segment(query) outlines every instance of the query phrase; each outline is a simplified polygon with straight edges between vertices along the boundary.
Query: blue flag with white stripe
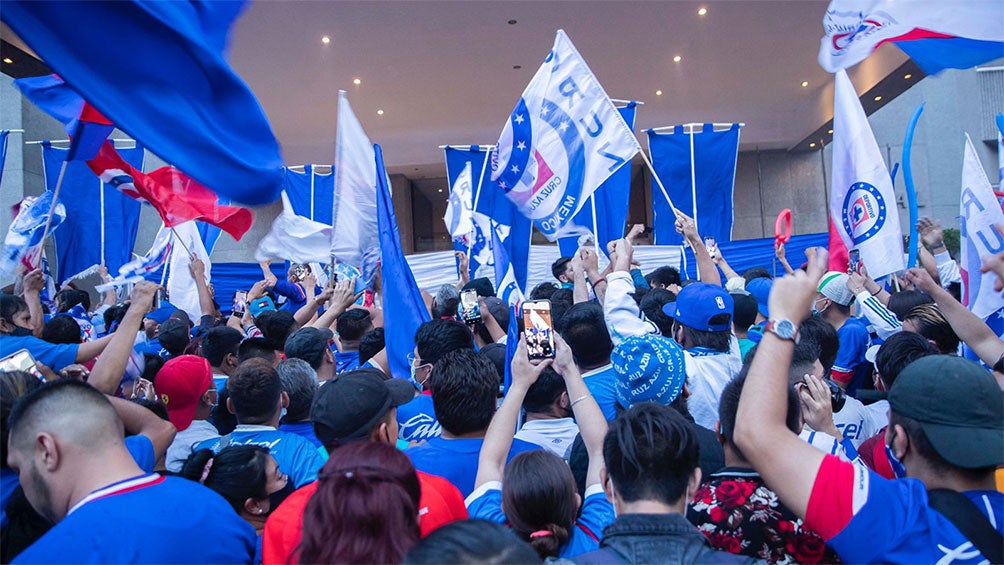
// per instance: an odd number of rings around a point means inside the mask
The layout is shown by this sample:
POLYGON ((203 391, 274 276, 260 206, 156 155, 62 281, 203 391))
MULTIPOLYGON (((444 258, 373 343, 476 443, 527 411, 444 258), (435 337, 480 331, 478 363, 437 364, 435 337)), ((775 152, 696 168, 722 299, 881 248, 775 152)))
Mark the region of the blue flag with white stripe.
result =
POLYGON ((283 189, 286 193, 292 206, 293 211, 298 215, 326 225, 332 225, 332 218, 335 176, 333 165, 316 165, 308 164, 303 166, 302 172, 287 167, 283 185, 283 189), (318 171, 318 167, 329 167, 331 171, 325 174, 318 171))
MULTIPOLYGON (((715 238, 719 243, 731 241, 734 216, 733 197, 740 128, 738 123, 723 131, 714 131, 714 124, 706 123, 697 131, 687 131, 680 125, 665 133, 647 129, 652 164, 677 209, 694 218, 699 232, 702 236, 715 238)), ((682 236, 675 231, 675 214, 661 191, 654 182, 652 191, 655 245, 683 245, 682 236)))
POLYGON ((523 298, 522 293, 517 283, 506 249, 499 239, 497 230, 492 229, 492 250, 494 258, 494 282, 497 296, 510 306, 521 304, 523 298))

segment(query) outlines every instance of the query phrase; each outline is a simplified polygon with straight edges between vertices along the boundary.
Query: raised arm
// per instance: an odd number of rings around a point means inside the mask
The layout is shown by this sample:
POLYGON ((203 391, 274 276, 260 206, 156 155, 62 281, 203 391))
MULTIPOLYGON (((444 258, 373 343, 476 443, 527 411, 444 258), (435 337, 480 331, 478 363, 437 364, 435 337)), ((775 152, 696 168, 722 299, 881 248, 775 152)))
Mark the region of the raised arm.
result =
POLYGON ((691 218, 678 210, 675 210, 676 216, 676 230, 682 234, 691 247, 696 259, 699 279, 705 283, 722 286, 720 275, 697 230, 695 221, 691 218))
MULTIPOLYGON (((598 268, 598 256, 594 249, 590 248, 583 248, 578 250, 577 254, 582 262, 583 269, 587 278, 591 285, 595 296, 600 304, 604 302, 607 285, 605 274, 600 272, 598 268)), ((607 273, 611 269, 612 263, 607 265, 607 273)))
POLYGON ((647 320, 632 295, 635 288, 630 272, 633 250, 631 243, 625 239, 614 242, 611 258, 612 270, 607 276, 607 287, 602 305, 607 328, 615 345, 628 337, 653 333, 659 334, 659 327, 647 320))
POLYGON ((334 291, 333 287, 327 287, 318 295, 310 298, 294 315, 294 319, 300 327, 307 325, 313 320, 321 306, 328 302, 332 296, 334 291))
POLYGON ((466 284, 470 282, 469 257, 466 251, 455 251, 455 256, 458 261, 458 281, 455 286, 459 289, 463 288, 466 284))
POLYGON ((785 270, 786 274, 791 274, 794 272, 792 268, 786 258, 786 253, 785 244, 781 243, 775 243, 775 255, 778 260, 782 265, 785 270))
POLYGON ((209 290, 209 287, 205 277, 205 265, 203 261, 197 257, 193 256, 189 265, 189 270, 197 289, 202 316, 213 316, 215 313, 215 309, 212 296, 209 290))
POLYGON ((587 302, 589 298, 589 290, 587 284, 587 278, 583 263, 579 251, 576 251, 573 256, 570 262, 573 270, 573 303, 587 302))
POLYGON ((34 337, 41 337, 44 326, 44 315, 41 304, 40 293, 44 286, 44 278, 41 269, 34 269, 24 275, 22 284, 23 292, 23 297, 28 306, 30 317, 30 321, 33 331, 34 337))
POLYGON ((588 464, 585 484, 587 487, 601 483, 601 472, 605 465, 602 451, 603 441, 607 431, 607 422, 595 399, 587 387, 575 363, 570 348, 556 332, 554 338, 556 350, 553 368, 563 377, 573 413, 588 455, 588 464))
MULTIPOLYGON (((144 316, 151 310, 154 296, 159 288, 156 284, 146 281, 138 282, 132 292, 130 305, 115 333, 92 343, 105 342, 102 346, 104 351, 91 371, 88 383, 105 394, 111 395, 115 393, 125 373, 133 348, 137 334, 141 327, 144 316)), ((81 344, 81 351, 89 343, 81 344)))
MULTIPOLYGON (((115 287, 111 287, 102 293, 102 305, 113 306, 117 303, 117 296, 115 287)), ((103 284, 107 284, 113 280, 104 264, 101 264, 98 269, 99 276, 103 284)))
POLYGON ((162 419, 150 410, 139 404, 108 395, 108 399, 122 421, 127 435, 144 435, 153 443, 154 460, 158 461, 162 458, 173 441, 177 430, 170 422, 162 419))
POLYGON ((354 292, 356 278, 340 280, 336 282, 332 290, 332 295, 328 303, 327 308, 324 313, 313 322, 312 326, 316 328, 328 328, 334 324, 338 316, 347 310, 359 297, 354 292))

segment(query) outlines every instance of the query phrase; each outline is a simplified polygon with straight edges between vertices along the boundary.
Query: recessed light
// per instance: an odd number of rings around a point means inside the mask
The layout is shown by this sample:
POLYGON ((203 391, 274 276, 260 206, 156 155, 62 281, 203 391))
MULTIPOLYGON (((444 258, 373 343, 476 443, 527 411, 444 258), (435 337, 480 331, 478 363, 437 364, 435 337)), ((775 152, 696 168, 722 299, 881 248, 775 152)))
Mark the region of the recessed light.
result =
POLYGON ((882 100, 882 96, 880 94, 879 96, 875 96, 874 99, 876 101, 880 101, 882 100))
POLYGON ((360 85, 361 83, 361 79, 359 78, 354 78, 353 80, 353 84, 356 85, 360 85))
POLYGON ((904 79, 908 80, 912 78, 912 74, 906 74, 904 77, 904 79))
POLYGON ((13 62, 13 60, 8 57, 4 57, 6 58, 3 58, 3 62, 7 64, 12 64, 13 62))
POLYGON ((810 84, 809 83, 808 81, 802 81, 801 83, 801 87, 805 88, 806 87, 810 84))
POLYGON ((506 22, 510 25, 514 25, 517 24, 517 20, 515 19, 511 19, 506 22))
POLYGON ((816 143, 814 142, 812 143, 810 143, 809 146, 810 148, 814 148, 816 145, 816 143))
POLYGON ((330 37, 325 35, 326 36, 322 36, 321 41, 324 45, 330 44, 331 40, 331 38, 330 37))
POLYGON ((662 90, 656 90, 655 94, 657 95, 655 96, 662 96, 663 92, 662 90))
POLYGON ((377 110, 377 115, 384 115, 384 111, 381 109, 377 110))
POLYGON ((703 16, 707 14, 708 11, 706 7, 701 7, 697 12, 699 16, 703 16))
POLYGON ((522 68, 521 65, 514 65, 513 68, 514 70, 518 70, 522 68))
POLYGON ((677 55, 673 57, 673 61, 676 63, 679 63, 682 59, 683 58, 679 55, 677 55))
POLYGON ((830 129, 828 130, 827 131, 828 134, 833 134, 833 129, 830 129))
POLYGON ((439 189, 438 190, 439 193, 443 193, 443 189, 441 188, 439 189))

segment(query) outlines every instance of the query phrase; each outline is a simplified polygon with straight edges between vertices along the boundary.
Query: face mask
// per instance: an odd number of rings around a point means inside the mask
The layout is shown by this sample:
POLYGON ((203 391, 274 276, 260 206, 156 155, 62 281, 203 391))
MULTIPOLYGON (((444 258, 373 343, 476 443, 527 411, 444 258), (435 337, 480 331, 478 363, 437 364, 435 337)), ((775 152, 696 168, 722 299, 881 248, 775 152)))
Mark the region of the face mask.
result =
POLYGON ((269 514, 275 511, 278 506, 290 495, 296 490, 292 480, 287 478, 285 486, 279 490, 269 494, 270 509, 269 514))
POLYGON ((10 335, 17 337, 23 337, 32 336, 33 334, 32 330, 18 326, 16 326, 12 331, 10 335))
POLYGON ((885 447, 886 454, 896 478, 905 478, 907 475, 905 467, 899 459, 895 455, 888 443, 885 447))
POLYGON ((816 316, 820 315, 825 309, 818 309, 817 304, 827 299, 825 298, 821 298, 814 301, 811 306, 812 314, 816 316))

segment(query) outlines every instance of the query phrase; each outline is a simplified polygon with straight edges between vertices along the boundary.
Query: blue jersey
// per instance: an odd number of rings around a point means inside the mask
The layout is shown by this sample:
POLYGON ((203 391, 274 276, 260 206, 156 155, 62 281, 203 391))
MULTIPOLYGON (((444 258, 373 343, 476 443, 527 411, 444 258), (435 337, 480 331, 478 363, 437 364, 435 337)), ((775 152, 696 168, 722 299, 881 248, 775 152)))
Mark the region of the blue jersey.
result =
POLYGON ((606 420, 609 421, 616 419, 617 415, 616 381, 617 377, 612 365, 612 364, 590 371, 582 375, 584 381, 590 393, 594 398, 603 413, 606 420))
POLYGON ((407 403, 397 408, 397 417, 399 429, 398 438, 409 442, 427 440, 442 436, 442 430, 435 414, 432 398, 430 394, 425 393, 418 396, 407 403))
POLYGON ((14 563, 194 563, 251 563, 255 548, 255 531, 221 496, 196 482, 178 478, 147 474, 110 485, 91 493, 71 509, 69 514, 36 542, 15 558, 14 563))
POLYGON ((332 346, 334 351, 336 368, 335 369, 336 374, 345 372, 360 368, 359 355, 358 350, 354 351, 347 351, 343 352, 339 351, 332 346))
POLYGON ((268 448, 278 464, 279 469, 289 477, 297 488, 317 480, 317 473, 325 462, 311 442, 296 434, 280 431, 269 426, 251 425, 238 425, 234 431, 223 438, 217 438, 206 440, 194 446, 193 452, 202 449, 212 449, 215 453, 229 445, 256 445, 268 448))
POLYGON ((832 378, 843 385, 848 395, 855 396, 857 390, 861 385, 870 365, 865 358, 865 354, 871 343, 870 335, 864 322, 857 318, 850 318, 838 329, 839 347, 832 371, 832 378))
MULTIPOLYGON (((425 473, 443 477, 455 486, 465 498, 474 490, 474 483, 478 467, 478 461, 483 438, 465 439, 446 439, 438 437, 429 440, 425 443, 409 448, 405 452, 411 459, 416 469, 425 473)), ((514 438, 507 460, 522 452, 542 449, 537 445, 514 438)))
POLYGON ((37 362, 44 364, 57 373, 67 366, 75 363, 79 347, 79 344, 53 344, 32 336, 22 336, 0 335, 0 359, 23 349, 27 350, 37 362))
POLYGON ((279 431, 290 433, 301 436, 311 442, 314 446, 319 448, 323 445, 320 440, 316 437, 312 422, 308 421, 306 422, 284 423, 279 426, 279 431))

